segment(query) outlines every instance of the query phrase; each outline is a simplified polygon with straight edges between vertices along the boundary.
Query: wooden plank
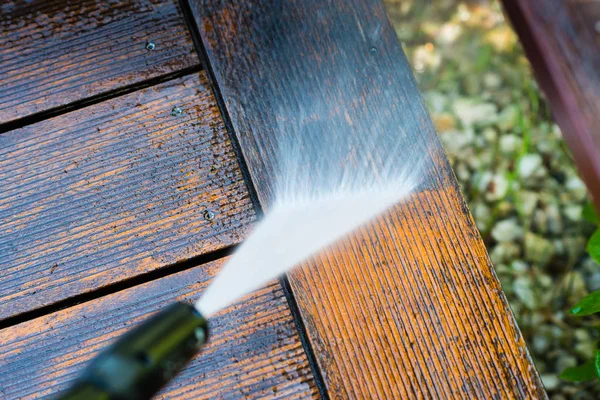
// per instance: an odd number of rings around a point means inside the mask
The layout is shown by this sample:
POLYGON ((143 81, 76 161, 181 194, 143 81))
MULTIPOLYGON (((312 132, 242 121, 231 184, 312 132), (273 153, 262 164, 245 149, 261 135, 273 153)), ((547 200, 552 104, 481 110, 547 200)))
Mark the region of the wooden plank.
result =
POLYGON ((176 0, 150 0, 106 1, 86 0, 74 2, 67 2, 60 0, 6 0, 0 7, 0 124, 97 95, 151 78, 160 76, 198 64, 198 59, 176 0), (155 49, 150 51, 146 49, 147 40, 155 43, 155 49))
POLYGON ((471 217, 420 96, 401 48, 379 0, 356 0, 248 1, 241 4, 230 0, 192 0, 191 5, 209 63, 262 205, 267 209, 273 200, 273 167, 277 162, 277 141, 282 137, 302 132, 313 137, 320 135, 368 135, 375 129, 390 133, 390 141, 400 142, 401 159, 414 160, 416 153, 423 159, 424 176, 417 191, 406 201, 338 246, 304 264, 306 268, 292 273, 288 277, 329 395, 333 398, 545 398, 545 393, 471 217))
POLYGON ((574 156, 574 160, 587 186, 594 198, 597 208, 600 209, 600 122, 600 0, 548 0, 544 1, 504 0, 504 5, 522 42, 540 84, 550 103, 554 118, 561 128, 566 141, 574 156))
POLYGON ((230 141, 204 73, 196 73, 0 135, 0 227, 0 251, 3 267, 0 276, 0 319, 12 316, 237 243, 256 217, 230 141), (172 108, 181 107, 182 115, 172 116, 172 108), (204 214, 207 210, 215 214, 209 221, 204 214))
MULTIPOLYGON (((0 397, 4 399, 28 399, 47 398, 66 388, 84 366, 87 360, 113 340, 144 318, 175 300, 190 300, 198 296, 224 263, 220 260, 135 287, 95 300, 29 321, 0 331, 0 397)), ((210 322, 211 337, 207 346, 157 398, 205 399, 240 398, 314 398, 318 396, 305 353, 299 339, 281 287, 278 282, 273 282, 257 292, 216 315, 210 322)))

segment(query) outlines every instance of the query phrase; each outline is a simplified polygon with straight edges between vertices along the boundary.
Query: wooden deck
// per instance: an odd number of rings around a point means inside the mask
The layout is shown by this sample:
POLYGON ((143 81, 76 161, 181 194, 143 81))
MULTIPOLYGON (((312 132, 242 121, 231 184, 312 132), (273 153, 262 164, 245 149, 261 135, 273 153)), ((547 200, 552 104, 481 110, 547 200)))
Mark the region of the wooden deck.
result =
POLYGON ((0 5, 0 249, 2 270, 0 282, 0 398, 25 399, 51 396, 63 390, 93 354, 142 318, 176 299, 195 299, 218 272, 233 247, 242 241, 272 199, 271 167, 276 160, 275 139, 288 133, 279 121, 303 127, 298 110, 311 110, 317 100, 335 104, 335 115, 322 115, 315 109, 310 129, 321 135, 335 128, 356 136, 376 120, 392 139, 406 144, 404 151, 421 153, 427 174, 418 191, 402 204, 282 280, 274 281, 211 319, 212 338, 208 346, 158 398, 545 398, 544 391, 417 89, 406 60, 381 4, 376 0, 262 2, 147 0, 69 3, 57 0, 24 2, 19 0, 0 5))

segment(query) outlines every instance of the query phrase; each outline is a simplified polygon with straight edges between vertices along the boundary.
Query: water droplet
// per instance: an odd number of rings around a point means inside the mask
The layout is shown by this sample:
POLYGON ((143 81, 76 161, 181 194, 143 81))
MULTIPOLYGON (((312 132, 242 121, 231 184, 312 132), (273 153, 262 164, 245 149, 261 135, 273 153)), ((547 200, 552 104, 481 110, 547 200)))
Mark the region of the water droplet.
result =
POLYGON ((206 337, 205 332, 203 328, 197 327, 194 331, 195 336, 198 342, 198 346, 201 346, 205 341, 206 337))
POLYGON ((183 111, 180 107, 176 106, 172 108, 171 115, 176 116, 182 115, 183 111))
POLYGON ((373 48, 372 46, 369 50, 370 54, 375 54, 379 51, 378 50, 377 48, 373 46, 373 48))
POLYGON ((154 42, 150 41, 149 40, 146 44, 146 49, 150 51, 154 50, 156 46, 154 42))
POLYGON ((579 306, 577 306, 571 309, 571 314, 576 315, 581 311, 581 307, 579 306))
POLYGON ((206 210, 205 212, 204 210, 204 219, 208 221, 212 221, 214 219, 215 215, 215 213, 214 212, 210 210, 206 210))

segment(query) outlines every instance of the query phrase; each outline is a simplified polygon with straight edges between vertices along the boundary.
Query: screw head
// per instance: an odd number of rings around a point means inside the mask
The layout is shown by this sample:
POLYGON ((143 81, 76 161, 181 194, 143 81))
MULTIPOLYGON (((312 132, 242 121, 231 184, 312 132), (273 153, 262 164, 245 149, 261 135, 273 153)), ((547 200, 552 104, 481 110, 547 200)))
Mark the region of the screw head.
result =
POLYGON ((156 46, 154 42, 150 41, 149 40, 146 44, 146 49, 150 51, 154 50, 156 46))
POLYGON ((203 215, 205 220, 210 221, 214 220, 215 214, 213 211, 209 210, 205 210, 203 215))
POLYGON ((183 112, 183 111, 180 107, 176 106, 171 110, 171 115, 174 116, 178 116, 182 114, 183 112))
POLYGON ((369 52, 372 54, 376 54, 378 50, 377 49, 377 48, 373 46, 373 48, 372 46, 369 50, 369 52))

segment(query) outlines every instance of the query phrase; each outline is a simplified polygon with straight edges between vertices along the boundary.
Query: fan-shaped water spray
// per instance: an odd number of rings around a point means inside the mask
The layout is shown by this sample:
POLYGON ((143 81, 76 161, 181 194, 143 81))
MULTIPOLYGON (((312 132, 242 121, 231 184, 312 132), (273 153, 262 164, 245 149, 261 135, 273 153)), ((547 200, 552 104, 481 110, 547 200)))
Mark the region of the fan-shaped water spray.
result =
POLYGON ((311 110, 286 110, 277 115, 297 115, 293 121, 280 120, 277 142, 277 159, 272 173, 274 198, 264 217, 245 241, 237 250, 197 303, 196 307, 207 318, 239 298, 281 275, 318 251, 340 239, 353 230, 377 216, 407 196, 417 185, 421 176, 419 156, 410 150, 411 143, 406 143, 399 127, 394 135, 388 126, 381 126, 375 121, 363 128, 363 135, 340 135, 335 132, 352 132, 356 129, 342 129, 353 125, 352 115, 343 115, 335 106, 315 104, 311 110))

